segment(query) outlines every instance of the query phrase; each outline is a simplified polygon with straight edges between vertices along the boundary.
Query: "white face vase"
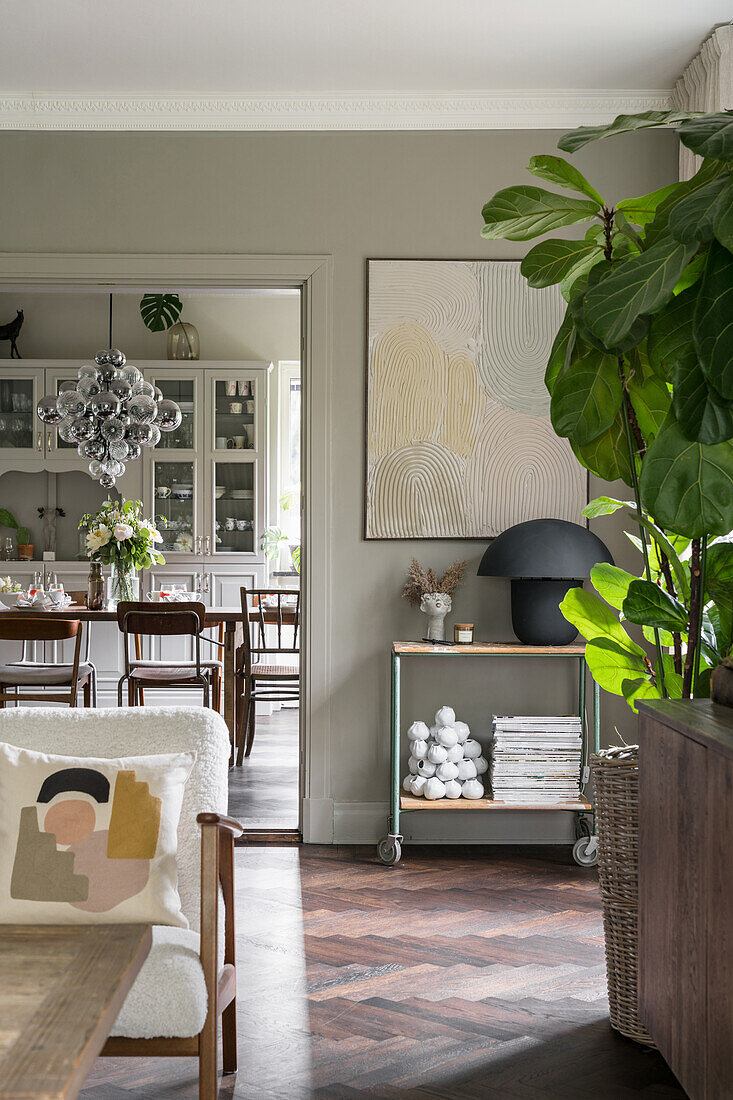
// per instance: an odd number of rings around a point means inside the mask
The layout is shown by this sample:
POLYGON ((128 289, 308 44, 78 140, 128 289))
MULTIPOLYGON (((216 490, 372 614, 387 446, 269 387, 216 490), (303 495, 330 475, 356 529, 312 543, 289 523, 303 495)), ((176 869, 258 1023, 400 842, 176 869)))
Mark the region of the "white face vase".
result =
POLYGON ((424 594, 421 599, 420 610, 426 613, 428 620, 426 638, 432 641, 445 641, 444 620, 447 614, 451 611, 452 603, 452 598, 444 593, 435 592, 424 594))

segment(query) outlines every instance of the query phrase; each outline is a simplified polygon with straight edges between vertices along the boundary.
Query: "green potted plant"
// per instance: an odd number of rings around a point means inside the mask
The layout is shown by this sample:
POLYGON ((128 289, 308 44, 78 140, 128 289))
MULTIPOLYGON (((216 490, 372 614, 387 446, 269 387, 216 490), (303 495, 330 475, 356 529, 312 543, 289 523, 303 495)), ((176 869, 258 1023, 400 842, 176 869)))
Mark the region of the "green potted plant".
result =
MULTIPOLYGON (((648 127, 675 126, 681 141, 703 160, 695 176, 642 196, 610 202, 565 158, 532 156, 528 171, 561 190, 522 185, 501 190, 483 207, 486 239, 530 240, 565 226, 587 225, 582 238, 549 238, 535 245, 521 263, 530 287, 559 286, 568 306, 552 348, 545 376, 554 431, 569 441, 578 460, 600 479, 626 482, 631 499, 599 497, 585 508, 589 518, 623 510, 635 521, 639 533, 627 532, 643 558, 641 577, 607 564, 592 569, 593 592, 573 589, 559 607, 585 638, 588 667, 600 687, 624 697, 634 711, 640 698, 708 696, 712 668, 731 653, 733 628, 733 329, 730 325, 733 285, 733 113, 649 112, 620 116, 609 126, 582 127, 561 137, 559 149, 571 153, 592 141, 648 127), (649 648, 634 641, 623 622, 640 625, 649 648)), ((638 759, 634 748, 609 750, 593 758, 604 922, 629 964, 622 974, 609 965, 608 979, 611 1026, 640 1042, 652 1042, 636 1014, 636 913, 638 759), (624 900, 612 893, 619 874, 624 880, 624 900)))
POLYGON ((579 461, 601 479, 625 481, 632 499, 597 498, 585 511, 590 518, 625 508, 638 526, 638 534, 629 534, 644 559, 641 577, 608 565, 596 567, 591 577, 595 593, 576 589, 563 600, 562 611, 587 639, 588 666, 601 688, 624 696, 634 710, 638 698, 706 696, 712 668, 730 652, 733 634, 733 336, 728 326, 733 290, 733 113, 695 114, 650 112, 619 117, 609 126, 583 127, 562 136, 558 147, 571 153, 592 141, 652 126, 674 126, 682 142, 703 158, 696 176, 645 195, 610 202, 566 158, 542 155, 530 158, 529 172, 563 191, 523 185, 500 190, 483 208, 486 239, 531 240, 564 226, 588 226, 580 239, 549 238, 533 246, 520 268, 532 288, 558 284, 568 306, 550 355, 545 376, 554 431, 568 439, 579 461), (650 654, 632 639, 622 622, 638 623, 654 648, 650 654))
POLYGON ((261 544, 266 557, 272 561, 276 561, 285 545, 289 549, 292 565, 296 572, 300 574, 301 549, 299 541, 293 541, 280 527, 272 525, 266 528, 262 535, 261 544))
POLYGON ((34 545, 31 541, 31 535, 29 529, 19 525, 13 514, 9 510, 4 508, 0 508, 0 525, 13 529, 16 533, 16 539, 18 558, 21 560, 32 560, 34 552, 34 545))
POLYGON ((198 331, 194 325, 180 320, 184 305, 177 294, 163 294, 149 293, 144 295, 140 302, 140 312, 143 322, 150 331, 157 332, 168 330, 167 353, 170 360, 198 360, 200 347, 198 331))

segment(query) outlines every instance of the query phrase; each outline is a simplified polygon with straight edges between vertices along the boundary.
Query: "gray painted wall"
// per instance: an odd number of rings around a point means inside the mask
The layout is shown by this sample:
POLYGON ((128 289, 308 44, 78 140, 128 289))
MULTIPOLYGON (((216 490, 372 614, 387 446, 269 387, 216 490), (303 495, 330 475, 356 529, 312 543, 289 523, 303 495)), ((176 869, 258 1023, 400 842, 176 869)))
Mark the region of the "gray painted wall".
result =
MULTIPOLYGON (((467 557, 473 575, 483 547, 472 542, 370 543, 362 542, 365 257, 518 258, 527 245, 481 241, 481 205, 497 189, 530 177, 522 173, 532 153, 554 152, 558 134, 548 131, 496 131, 483 133, 143 134, 0 134, 0 247, 6 251, 332 253, 334 258, 333 578, 327 598, 331 610, 333 707, 332 794, 336 804, 337 839, 371 839, 379 827, 387 794, 388 649, 391 638, 420 636, 421 618, 399 599, 403 575, 412 553, 440 570, 457 557, 467 557)), ((405 718, 427 717, 443 702, 450 703, 485 736, 492 712, 569 710, 575 692, 570 672, 545 663, 466 662, 459 670, 443 661, 405 671, 405 718)), ((652 131, 589 147, 573 159, 610 201, 658 188, 676 178, 676 138, 652 131)), ((479 638, 511 641, 507 585, 473 577, 454 601, 454 618, 475 621, 479 638)), ((549 839, 561 835, 566 823, 544 814, 451 815, 453 828, 469 836, 549 839)), ((616 516, 593 525, 623 565, 639 567, 616 516)), ((625 706, 612 699, 604 704, 603 739, 612 740, 616 724, 627 739, 634 736, 634 721, 625 706)), ((412 827, 445 836, 449 827, 441 813, 412 827)))

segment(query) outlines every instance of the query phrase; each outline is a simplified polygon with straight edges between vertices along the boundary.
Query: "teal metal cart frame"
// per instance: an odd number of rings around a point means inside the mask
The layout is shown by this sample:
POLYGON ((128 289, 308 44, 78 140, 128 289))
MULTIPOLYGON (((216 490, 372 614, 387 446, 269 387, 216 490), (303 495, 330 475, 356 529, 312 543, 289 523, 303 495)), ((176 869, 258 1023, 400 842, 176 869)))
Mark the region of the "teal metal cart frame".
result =
MULTIPOLYGON (((581 790, 585 790, 589 777, 588 724, 586 713, 586 663, 584 646, 530 646, 493 643, 478 643, 470 645, 455 645, 408 642, 393 642, 391 652, 390 763, 390 811, 387 834, 378 844, 378 856, 384 864, 393 865, 400 861, 403 838, 400 829, 401 813, 436 810, 457 812, 491 810, 531 812, 538 809, 571 812, 576 815, 576 839, 572 855, 581 866, 593 866, 597 861, 597 839, 595 833, 595 812, 591 802, 584 798, 572 803, 553 803, 534 806, 507 804, 488 799, 472 800, 440 800, 436 802, 402 796, 400 778, 400 723, 401 659, 408 656, 443 657, 532 657, 572 659, 578 664, 578 713, 581 719, 583 746, 581 756, 581 790)), ((600 689, 594 680, 592 696, 592 727, 594 752, 598 752, 600 745, 600 689)))

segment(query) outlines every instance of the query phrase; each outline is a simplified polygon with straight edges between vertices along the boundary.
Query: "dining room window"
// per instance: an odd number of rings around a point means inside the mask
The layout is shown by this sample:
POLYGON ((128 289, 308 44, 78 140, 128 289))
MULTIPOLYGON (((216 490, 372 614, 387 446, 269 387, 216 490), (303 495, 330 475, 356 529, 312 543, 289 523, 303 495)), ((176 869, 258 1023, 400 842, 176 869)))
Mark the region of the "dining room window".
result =
POLYGON ((292 542, 300 541, 301 432, 301 375, 299 362, 282 361, 278 364, 279 374, 279 427, 280 452, 278 458, 279 481, 278 490, 278 510, 279 526, 292 542))

